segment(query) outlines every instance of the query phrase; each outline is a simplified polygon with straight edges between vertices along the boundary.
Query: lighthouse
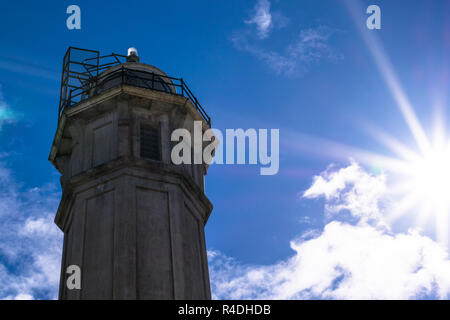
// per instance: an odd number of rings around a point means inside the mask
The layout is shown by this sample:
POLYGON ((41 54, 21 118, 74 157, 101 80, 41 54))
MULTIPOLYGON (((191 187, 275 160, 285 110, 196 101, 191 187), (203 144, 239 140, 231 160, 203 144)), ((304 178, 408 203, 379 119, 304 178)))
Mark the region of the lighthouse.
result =
POLYGON ((208 164, 174 164, 171 160, 171 150, 176 142, 171 141, 171 132, 181 127, 193 133, 195 123, 201 122, 203 132, 211 128, 211 119, 182 78, 171 77, 156 67, 141 62, 136 48, 130 48, 127 55, 111 54, 103 55, 98 51, 70 47, 64 56, 57 127, 49 158, 61 175, 62 197, 54 220, 64 234, 59 299, 211 299, 204 229, 213 207, 205 194, 204 178, 208 169, 208 164), (68 285, 74 275, 69 270, 79 270, 79 286, 68 285))

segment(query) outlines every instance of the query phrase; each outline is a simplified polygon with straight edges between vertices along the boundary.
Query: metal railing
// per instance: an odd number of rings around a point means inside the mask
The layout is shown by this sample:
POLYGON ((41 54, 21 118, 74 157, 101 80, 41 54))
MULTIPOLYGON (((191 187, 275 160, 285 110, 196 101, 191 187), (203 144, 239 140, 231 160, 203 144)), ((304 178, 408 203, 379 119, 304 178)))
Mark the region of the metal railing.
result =
POLYGON ((188 98, 207 124, 211 127, 211 119, 182 78, 175 78, 156 73, 133 69, 122 66, 110 72, 100 73, 114 66, 124 63, 120 59, 126 57, 114 54, 100 57, 98 51, 89 50, 74 48, 69 48, 64 58, 59 114, 59 118, 65 109, 72 107, 87 100, 87 99, 116 86, 124 84, 163 92, 188 98), (77 50, 81 52, 87 52, 95 57, 86 58, 80 61, 72 61, 71 56, 71 50, 77 50), (106 58, 113 58, 113 60, 100 64, 100 61, 106 58), (81 71, 75 71, 70 65, 83 68, 81 71))

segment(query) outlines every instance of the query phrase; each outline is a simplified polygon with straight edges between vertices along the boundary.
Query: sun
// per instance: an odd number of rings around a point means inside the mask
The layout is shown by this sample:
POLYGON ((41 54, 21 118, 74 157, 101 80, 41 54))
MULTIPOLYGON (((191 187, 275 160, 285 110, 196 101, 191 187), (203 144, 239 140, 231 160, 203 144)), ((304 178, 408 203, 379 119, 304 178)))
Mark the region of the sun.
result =
POLYGON ((411 188, 415 190, 417 194, 421 195, 421 200, 428 202, 434 206, 449 208, 450 204, 450 149, 448 145, 443 146, 437 145, 432 145, 430 150, 425 154, 420 155, 415 159, 409 163, 408 167, 409 179, 405 181, 405 184, 410 184, 411 188))
POLYGON ((421 226, 433 219, 436 225, 436 233, 438 240, 444 244, 448 243, 449 238, 448 234, 450 219, 450 138, 446 137, 442 119, 433 127, 434 134, 433 139, 428 138, 419 123, 415 128, 416 132, 415 137, 421 137, 421 143, 416 139, 419 146, 416 150, 403 144, 391 136, 380 131, 376 133, 376 137, 396 155, 388 157, 373 154, 368 161, 383 169, 388 175, 390 183, 389 188, 389 193, 394 200, 387 217, 388 221, 393 222, 406 214, 415 214, 416 224, 421 226))

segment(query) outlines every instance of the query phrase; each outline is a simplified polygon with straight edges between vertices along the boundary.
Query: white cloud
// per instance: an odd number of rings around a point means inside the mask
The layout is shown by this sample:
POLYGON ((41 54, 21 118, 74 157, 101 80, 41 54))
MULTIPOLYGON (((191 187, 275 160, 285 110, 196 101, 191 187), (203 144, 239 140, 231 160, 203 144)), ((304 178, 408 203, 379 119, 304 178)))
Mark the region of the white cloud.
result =
POLYGON ((48 299, 57 298, 59 280, 62 243, 62 234, 53 223, 53 219, 58 204, 59 194, 55 187, 47 186, 23 190, 18 182, 13 178, 10 170, 0 163, 0 299, 20 299, 43 298, 48 299))
POLYGON ((314 64, 324 60, 335 61, 342 59, 342 55, 336 52, 329 44, 330 37, 338 31, 325 26, 319 26, 315 28, 307 28, 300 31, 297 36, 290 40, 284 48, 274 50, 269 48, 268 41, 262 41, 269 39, 273 31, 285 28, 290 23, 289 19, 280 12, 271 12, 271 3, 267 0, 258 0, 255 5, 251 17, 243 22, 249 26, 236 31, 232 35, 231 39, 235 47, 239 50, 247 52, 263 62, 275 73, 291 76, 302 75, 314 64))
POLYGON ((30 295, 26 294, 21 294, 17 295, 14 299, 15 300, 31 300, 34 298, 30 295))
POLYGON ((51 216, 48 216, 44 218, 28 218, 25 223, 19 234, 30 237, 34 236, 51 237, 58 236, 60 233, 60 231, 57 227, 56 229, 51 216))
POLYGON ((303 193, 303 197, 308 198, 316 198, 324 196, 327 201, 325 206, 326 212, 330 215, 346 210, 352 215, 360 219, 360 223, 373 222, 384 225, 383 216, 379 206, 382 199, 386 192, 386 174, 373 175, 368 173, 361 168, 356 162, 352 161, 351 165, 334 172, 331 167, 319 176, 314 177, 314 181, 310 188, 303 193))
POLYGON ((337 31, 325 26, 320 26, 316 28, 305 29, 300 32, 298 37, 288 48, 288 56, 292 59, 300 60, 306 63, 316 62, 322 59, 335 60, 342 59, 341 55, 335 53, 328 43, 330 37, 337 31))
POLYGON ((414 230, 404 233, 394 234, 381 225, 382 215, 389 209, 381 206, 383 195, 385 191, 385 177, 381 175, 377 176, 367 173, 354 161, 347 168, 332 171, 332 167, 315 179, 311 187, 302 194, 309 198, 324 197, 328 210, 332 210, 335 218, 344 211, 348 211, 357 221, 353 224, 341 221, 331 221, 323 229, 308 232, 308 237, 301 235, 290 243, 295 254, 290 258, 268 266, 254 266, 242 265, 237 261, 216 251, 209 252, 212 288, 214 298, 239 299, 389 299, 450 298, 450 261, 446 249, 436 242, 414 230))
POLYGON ((245 21, 245 23, 250 24, 255 24, 258 32, 258 36, 262 39, 267 37, 272 26, 272 15, 270 11, 270 2, 267 0, 258 0, 254 8, 254 15, 250 19, 245 21))
POLYGON ((316 28, 305 29, 299 32, 298 36, 294 39, 282 50, 272 50, 263 48, 259 41, 255 41, 248 32, 235 32, 232 38, 232 42, 237 49, 248 52, 263 62, 273 71, 277 74, 283 74, 288 76, 301 75, 308 71, 311 66, 322 61, 337 61, 342 59, 342 55, 336 52, 329 44, 329 39, 337 31, 324 26, 320 26, 316 28))

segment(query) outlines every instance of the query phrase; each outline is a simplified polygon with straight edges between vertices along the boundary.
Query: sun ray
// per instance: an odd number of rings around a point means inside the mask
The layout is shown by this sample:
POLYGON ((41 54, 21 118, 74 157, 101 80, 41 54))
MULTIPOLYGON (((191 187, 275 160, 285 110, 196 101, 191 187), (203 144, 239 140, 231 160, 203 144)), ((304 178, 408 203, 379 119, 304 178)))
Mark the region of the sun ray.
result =
MULTIPOLYGON (((381 162, 385 169, 395 176, 399 183, 390 191, 401 193, 404 188, 404 193, 389 216, 390 221, 397 219, 410 211, 416 211, 418 221, 422 223, 430 217, 434 217, 436 225, 436 233, 439 241, 448 246, 450 213, 450 141, 446 134, 443 115, 442 117, 443 108, 437 110, 431 139, 426 133, 415 112, 413 107, 402 86, 377 34, 366 30, 361 21, 362 6, 360 1, 345 1, 350 14, 378 69, 394 99, 409 129, 419 148, 418 152, 408 148, 394 138, 381 131, 375 133, 375 137, 380 140, 392 151, 403 160, 403 169, 393 159, 381 162)), ((380 161, 381 157, 374 157, 374 161, 380 161)))
POLYGON ((404 197, 397 201, 389 211, 386 217, 387 222, 391 224, 409 212, 416 206, 418 201, 417 196, 419 195, 415 194, 417 193, 411 192, 404 197))
POLYGON ((423 227, 426 223, 433 212, 433 204, 429 202, 422 202, 419 208, 414 220, 415 226, 418 226, 423 227))
POLYGON ((351 15, 376 64, 378 69, 388 88, 417 146, 417 150, 404 144, 394 137, 385 132, 368 127, 375 138, 395 155, 388 156, 318 138, 309 137, 300 143, 298 139, 293 139, 297 146, 303 144, 303 148, 310 148, 316 152, 332 154, 337 158, 350 155, 357 161, 369 166, 379 168, 388 175, 388 196, 391 200, 391 206, 387 209, 386 220, 392 223, 408 214, 413 216, 420 227, 430 220, 434 220, 436 235, 439 240, 448 247, 450 214, 450 140, 446 132, 442 110, 435 115, 435 123, 431 135, 426 133, 416 114, 412 105, 404 90, 382 45, 375 33, 367 31, 361 21, 361 4, 357 1, 346 1, 351 15))
POLYGON ((407 124, 421 151, 426 153, 429 149, 429 142, 424 130, 419 121, 408 98, 403 89, 394 71, 394 69, 386 53, 385 52, 381 42, 373 32, 367 32, 364 25, 361 22, 361 13, 364 12, 359 1, 345 1, 350 13, 361 36, 373 58, 393 97, 407 124))

